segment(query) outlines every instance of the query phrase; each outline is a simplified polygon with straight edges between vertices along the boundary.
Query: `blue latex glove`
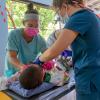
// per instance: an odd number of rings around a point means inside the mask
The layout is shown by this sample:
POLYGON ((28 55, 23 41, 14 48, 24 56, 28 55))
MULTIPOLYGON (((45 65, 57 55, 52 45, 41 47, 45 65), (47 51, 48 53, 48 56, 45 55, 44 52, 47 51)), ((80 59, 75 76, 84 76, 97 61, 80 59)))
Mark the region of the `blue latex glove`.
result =
POLYGON ((39 57, 37 58, 33 61, 33 64, 41 65, 40 66, 44 64, 44 62, 40 61, 39 57))

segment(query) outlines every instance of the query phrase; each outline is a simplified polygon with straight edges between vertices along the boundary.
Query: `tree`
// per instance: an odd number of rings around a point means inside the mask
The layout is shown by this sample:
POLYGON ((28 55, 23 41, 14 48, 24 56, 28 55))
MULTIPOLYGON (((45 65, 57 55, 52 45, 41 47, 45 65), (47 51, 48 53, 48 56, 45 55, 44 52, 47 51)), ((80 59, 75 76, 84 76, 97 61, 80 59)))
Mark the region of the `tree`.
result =
MULTIPOLYGON (((9 9, 10 14, 12 17, 15 23, 16 27, 23 27, 22 21, 24 13, 26 10, 26 4, 21 3, 10 0, 7 0, 6 4, 8 9, 9 9)), ((50 29, 48 29, 48 25, 49 23, 53 23, 54 16, 54 12, 52 10, 43 8, 39 6, 35 6, 35 8, 39 11, 40 15, 40 31, 43 37, 44 36, 45 38, 46 34, 49 34, 45 32, 50 29)), ((13 26, 11 20, 8 18, 8 25, 11 29, 13 26)), ((52 27, 50 30, 51 33, 52 29, 52 27)))

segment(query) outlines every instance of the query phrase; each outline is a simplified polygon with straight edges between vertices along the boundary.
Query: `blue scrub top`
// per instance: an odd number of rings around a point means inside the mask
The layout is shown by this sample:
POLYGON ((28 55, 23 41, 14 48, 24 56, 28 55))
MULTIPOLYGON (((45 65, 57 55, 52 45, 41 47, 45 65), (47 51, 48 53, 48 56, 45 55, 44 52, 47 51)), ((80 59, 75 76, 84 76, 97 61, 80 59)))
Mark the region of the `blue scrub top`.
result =
MULTIPOLYGON (((94 82, 97 87, 98 83, 100 85, 100 78, 94 77, 96 76, 94 75, 97 74, 97 76, 100 76, 100 19, 91 11, 87 9, 83 9, 81 10, 76 12, 70 16, 69 20, 66 24, 64 28, 67 29, 71 30, 75 32, 79 33, 77 37, 73 42, 71 45, 72 46, 73 56, 73 61, 75 70, 75 74, 76 86, 77 91, 86 93, 90 93, 91 92, 90 88, 90 84, 92 80, 94 82), (93 76, 94 78, 96 80, 93 80, 93 76)), ((98 88, 100 91, 100 87, 99 85, 98 88)))
MULTIPOLYGON (((44 52, 46 49, 46 43, 44 39, 39 35, 35 36, 31 42, 27 43, 25 39, 23 37, 23 29, 21 28, 19 29, 13 30, 9 33, 7 46, 6 49, 8 51, 12 51, 10 50, 15 51, 17 52, 17 56, 20 62, 24 64, 28 64, 33 61, 34 61, 34 60, 37 56, 38 54, 44 52)), ((19 70, 15 68, 8 60, 9 59, 7 55, 6 54, 5 67, 5 75, 9 77, 10 76, 16 72, 17 71, 19 70)))

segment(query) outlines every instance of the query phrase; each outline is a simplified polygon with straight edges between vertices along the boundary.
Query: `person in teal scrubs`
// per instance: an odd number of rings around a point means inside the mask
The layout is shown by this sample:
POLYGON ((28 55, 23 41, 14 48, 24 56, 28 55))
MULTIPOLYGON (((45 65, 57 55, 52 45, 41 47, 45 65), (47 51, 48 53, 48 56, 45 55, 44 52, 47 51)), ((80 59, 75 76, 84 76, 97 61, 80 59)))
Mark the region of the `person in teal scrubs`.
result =
POLYGON ((61 31, 59 36, 53 45, 48 49, 39 57, 34 61, 34 64, 38 65, 36 66, 43 64, 43 63, 56 57, 66 48, 67 48, 70 44, 72 49, 73 55, 73 64, 75 73, 76 89, 76 100, 100 100, 100 19, 96 14, 95 16, 94 12, 89 9, 85 7, 83 0, 53 0, 53 5, 55 10, 63 19, 69 18, 68 22, 66 23, 64 27, 61 31))
POLYGON ((9 33, 8 37, 8 41, 6 49, 7 53, 6 54, 5 65, 5 69, 4 74, 8 77, 9 77, 14 74, 18 71, 23 70, 25 66, 26 65, 33 61, 37 56, 39 53, 43 53, 46 49, 46 43, 44 39, 40 36, 39 31, 39 15, 37 10, 33 9, 33 5, 29 6, 27 11, 25 13, 23 21, 24 28, 21 28, 13 30, 9 33))

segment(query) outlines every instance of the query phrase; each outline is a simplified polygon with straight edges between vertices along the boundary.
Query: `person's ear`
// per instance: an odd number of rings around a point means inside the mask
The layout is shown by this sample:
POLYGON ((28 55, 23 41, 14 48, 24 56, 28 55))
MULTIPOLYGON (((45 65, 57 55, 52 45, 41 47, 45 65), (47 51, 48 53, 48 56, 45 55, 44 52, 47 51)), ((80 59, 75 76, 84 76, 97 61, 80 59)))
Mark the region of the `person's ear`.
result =
POLYGON ((63 2, 62 7, 67 8, 67 5, 64 3, 63 2))
POLYGON ((70 10, 71 5, 68 5, 64 3, 63 2, 62 7, 64 7, 65 8, 68 13, 68 10, 70 10))

